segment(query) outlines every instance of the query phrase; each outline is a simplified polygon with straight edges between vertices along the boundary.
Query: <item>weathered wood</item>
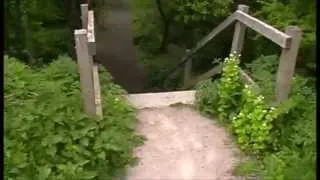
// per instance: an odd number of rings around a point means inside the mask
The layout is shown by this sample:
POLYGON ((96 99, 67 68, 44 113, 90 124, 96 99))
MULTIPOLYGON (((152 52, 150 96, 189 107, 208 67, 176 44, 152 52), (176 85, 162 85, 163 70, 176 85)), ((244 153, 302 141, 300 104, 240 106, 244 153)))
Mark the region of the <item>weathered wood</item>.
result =
POLYGON ((94 63, 93 66, 93 80, 95 95, 96 112, 96 115, 100 117, 101 119, 103 115, 102 111, 101 96, 101 94, 100 85, 98 69, 98 64, 94 63))
POLYGON ((187 54, 185 54, 182 58, 180 63, 176 66, 168 71, 168 77, 170 77, 173 72, 179 67, 186 63, 193 54, 194 54, 203 47, 217 35, 223 30, 226 28, 236 20, 235 16, 237 15, 234 13, 233 13, 226 19, 214 29, 206 36, 198 42, 196 46, 187 54))
POLYGON ((234 13, 236 14, 235 18, 247 26, 261 34, 277 44, 283 48, 288 48, 290 43, 291 37, 288 35, 265 23, 245 13, 240 10, 238 10, 234 13))
MULTIPOLYGON (((235 52, 240 54, 243 48, 244 40, 245 36, 246 26, 242 23, 238 21, 235 24, 235 29, 232 43, 231 52, 231 53, 235 53, 235 52)), ((237 9, 246 13, 250 12, 249 11, 249 7, 245 5, 239 5, 237 9)))
POLYGON ((81 4, 80 7, 81 12, 81 16, 82 28, 85 29, 87 28, 88 20, 88 4, 81 4))
POLYGON ((74 34, 75 38, 76 51, 77 57, 78 65, 80 76, 80 81, 82 94, 84 102, 84 109, 86 113, 90 116, 96 116, 97 109, 96 107, 95 98, 95 94, 93 80, 93 67, 92 69, 93 63, 92 57, 93 56, 89 55, 88 48, 87 43, 88 45, 87 36, 87 32, 84 28, 79 30, 75 30, 74 34))
MULTIPOLYGON (((185 63, 184 70, 184 85, 188 84, 189 79, 190 81, 192 66, 192 59, 191 59, 185 63)), ((187 48, 186 53, 190 53, 190 50, 188 49, 187 48)))
POLYGON ((91 55, 95 55, 96 53, 96 47, 95 36, 94 19, 94 11, 90 10, 88 13, 88 22, 87 27, 88 35, 87 33, 88 38, 88 42, 89 52, 91 55))
POLYGON ((203 47, 211 40, 223 30, 226 28, 236 20, 235 17, 236 16, 235 13, 233 13, 226 19, 215 28, 206 36, 197 43, 196 47, 191 50, 189 54, 188 52, 188 57, 192 55, 196 52, 203 47))
POLYGON ((241 79, 244 83, 249 85, 250 86, 257 92, 261 91, 260 90, 260 88, 248 74, 241 69, 240 68, 240 73, 241 79))
POLYGON ((205 73, 202 74, 198 76, 197 77, 190 80, 189 81, 188 83, 183 86, 183 89, 185 89, 189 88, 193 86, 200 81, 205 80, 215 75, 220 73, 222 69, 222 66, 220 65, 218 65, 216 66, 210 70, 205 73))
POLYGON ((276 103, 280 103, 288 98, 291 88, 294 73, 295 69, 296 61, 299 49, 300 43, 302 37, 302 33, 301 29, 295 26, 290 26, 286 29, 285 33, 292 37, 292 40, 290 45, 289 48, 283 48, 281 53, 279 65, 277 74, 276 85, 275 93, 276 97, 276 103))

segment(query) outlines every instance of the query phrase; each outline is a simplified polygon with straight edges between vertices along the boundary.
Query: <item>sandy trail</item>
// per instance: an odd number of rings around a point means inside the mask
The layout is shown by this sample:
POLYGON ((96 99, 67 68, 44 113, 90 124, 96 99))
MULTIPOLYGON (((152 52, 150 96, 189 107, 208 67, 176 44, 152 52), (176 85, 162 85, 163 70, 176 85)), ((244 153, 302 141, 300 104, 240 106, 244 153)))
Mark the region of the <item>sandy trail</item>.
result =
POLYGON ((147 137, 144 145, 136 149, 135 153, 140 159, 136 166, 129 169, 128 173, 127 180, 180 180, 184 179, 193 180, 207 179, 214 180, 225 180, 236 179, 232 175, 232 169, 235 164, 237 159, 235 154, 237 151, 226 131, 223 128, 216 125, 214 121, 204 117, 190 107, 183 107, 167 107, 143 109, 139 111, 138 116, 140 123, 138 131, 147 137))

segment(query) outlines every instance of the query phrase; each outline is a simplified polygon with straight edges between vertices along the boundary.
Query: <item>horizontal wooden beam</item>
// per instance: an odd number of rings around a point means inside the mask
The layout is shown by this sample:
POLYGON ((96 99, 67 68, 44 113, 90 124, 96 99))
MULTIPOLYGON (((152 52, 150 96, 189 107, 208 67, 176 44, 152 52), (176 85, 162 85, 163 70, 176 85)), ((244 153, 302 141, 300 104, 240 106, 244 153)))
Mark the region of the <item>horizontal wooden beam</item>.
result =
MULTIPOLYGON (((184 85, 182 89, 186 89, 191 87, 195 85, 197 83, 204 80, 208 79, 217 74, 221 73, 222 69, 222 66, 220 65, 218 65, 213 68, 205 73, 204 73, 200 75, 195 78, 191 79, 188 83, 184 85)), ((248 74, 241 69, 240 68, 240 72, 241 80, 246 84, 247 84, 253 88, 254 90, 259 92, 260 90, 260 88, 248 74)))
POLYGON ((197 83, 201 81, 205 80, 215 75, 220 73, 222 69, 222 66, 220 65, 218 65, 216 66, 210 70, 205 73, 204 73, 200 75, 195 78, 191 79, 188 83, 183 86, 183 89, 185 89, 189 88, 193 86, 197 83))
POLYGON ((239 10, 238 9, 235 13, 235 17, 236 19, 252 29, 256 31, 262 35, 269 39, 283 48, 288 48, 290 43, 291 43, 291 37, 285 33, 284 33, 273 27, 261 21, 256 18, 249 15, 239 10))
POLYGON ((191 49, 191 50, 187 55, 187 56, 191 56, 192 55, 196 52, 203 47, 217 35, 226 28, 230 25, 236 20, 235 18, 236 14, 234 13, 233 13, 226 19, 215 28, 206 36, 198 42, 195 48, 191 49))
POLYGON ((242 81, 246 84, 247 84, 253 88, 256 92, 260 92, 260 88, 248 74, 241 69, 240 68, 240 73, 242 81))
POLYGON ((96 53, 96 47, 95 36, 94 19, 94 11, 90 10, 89 12, 88 10, 88 23, 87 28, 88 34, 87 32, 88 42, 88 46, 90 55, 95 55, 96 53))
POLYGON ((226 19, 215 28, 206 36, 198 42, 196 46, 183 56, 179 64, 173 68, 168 71, 168 76, 169 78, 174 71, 175 73, 175 70, 183 65, 188 61, 190 60, 189 57, 190 57, 203 47, 217 35, 226 28, 233 23, 237 19, 235 18, 236 14, 234 13, 233 13, 226 19))

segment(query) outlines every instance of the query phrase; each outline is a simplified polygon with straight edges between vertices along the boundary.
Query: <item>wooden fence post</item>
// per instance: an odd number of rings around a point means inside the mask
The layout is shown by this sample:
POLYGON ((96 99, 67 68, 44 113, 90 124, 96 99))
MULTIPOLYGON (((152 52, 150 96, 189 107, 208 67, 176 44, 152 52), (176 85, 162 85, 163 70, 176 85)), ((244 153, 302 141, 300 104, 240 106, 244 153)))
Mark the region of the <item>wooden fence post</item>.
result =
MULTIPOLYGON (((235 23, 235 27, 233 39, 232 43, 231 52, 232 53, 237 52, 235 53, 241 54, 241 52, 243 48, 245 33, 246 29, 246 25, 238 21, 235 23)), ((238 10, 242 11, 246 13, 250 12, 249 11, 249 7, 245 5, 238 5, 238 10)))
POLYGON ((295 69, 296 61, 302 36, 302 32, 300 28, 295 26, 289 26, 288 28, 287 26, 285 33, 290 36, 291 36, 291 42, 288 48, 282 48, 282 52, 281 52, 279 65, 277 75, 275 92, 276 98, 276 103, 280 103, 288 98, 290 92, 294 73, 295 69))
POLYGON ((82 27, 83 29, 87 29, 88 19, 88 4, 82 4, 80 5, 81 13, 81 17, 82 27))
MULTIPOLYGON (((187 85, 189 82, 191 74, 192 66, 192 60, 193 59, 189 60, 185 63, 184 68, 184 79, 183 83, 184 81, 184 86, 188 86, 187 85)), ((188 49, 187 48, 186 53, 190 53, 190 49, 188 49)))
POLYGON ((80 76, 80 80, 81 88, 84 104, 84 109, 87 114, 92 117, 96 116, 97 108, 95 100, 95 92, 93 80, 93 63, 92 56, 89 54, 88 47, 87 32, 84 28, 79 30, 75 30, 74 34, 75 36, 75 40, 76 50, 78 65, 80 76))

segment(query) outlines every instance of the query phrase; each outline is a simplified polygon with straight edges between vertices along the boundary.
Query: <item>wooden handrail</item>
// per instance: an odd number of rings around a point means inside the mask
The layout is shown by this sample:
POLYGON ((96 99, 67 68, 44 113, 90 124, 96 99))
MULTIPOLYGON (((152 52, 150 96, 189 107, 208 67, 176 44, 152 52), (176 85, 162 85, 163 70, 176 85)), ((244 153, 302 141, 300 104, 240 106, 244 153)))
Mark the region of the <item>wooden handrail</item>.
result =
MULTIPOLYGON (((200 81, 211 77, 216 74, 220 73, 222 69, 220 65, 214 67, 208 71, 194 78, 190 78, 191 70, 191 56, 213 39, 214 37, 231 24, 236 21, 235 30, 231 50, 231 52, 241 54, 244 41, 246 26, 252 29, 279 45, 282 49, 277 75, 276 87, 275 91, 276 99, 278 103, 286 99, 290 91, 291 85, 291 80, 293 75, 300 42, 302 33, 299 27, 288 27, 285 33, 263 22, 256 18, 249 15, 249 7, 245 5, 239 5, 237 11, 236 11, 214 29, 206 36, 198 42, 196 46, 192 50, 187 52, 183 57, 180 63, 168 72, 168 78, 178 68, 185 64, 184 79, 184 84, 183 88, 188 88, 200 81)), ((254 90, 260 91, 259 87, 250 77, 247 73, 241 69, 240 70, 241 79, 251 86, 254 90)), ((165 79, 164 86, 165 84, 167 79, 165 79)))
POLYGON ((198 42, 196 46, 183 56, 180 62, 173 68, 168 71, 168 75, 167 77, 171 76, 172 73, 178 68, 183 65, 189 60, 190 60, 190 57, 196 53, 196 52, 202 48, 209 42, 217 35, 230 25, 236 20, 235 18, 236 14, 234 13, 232 14, 220 24, 215 28, 206 36, 198 42))
POLYGON ((234 13, 236 14, 235 18, 242 23, 266 37, 283 48, 288 48, 291 38, 292 37, 263 22, 254 17, 253 17, 242 11, 238 10, 234 13))

